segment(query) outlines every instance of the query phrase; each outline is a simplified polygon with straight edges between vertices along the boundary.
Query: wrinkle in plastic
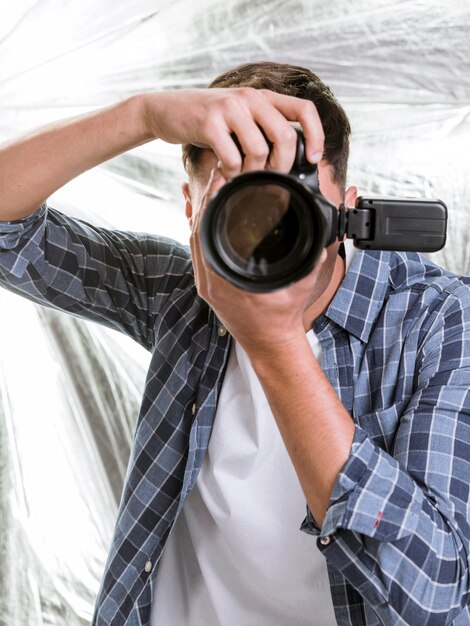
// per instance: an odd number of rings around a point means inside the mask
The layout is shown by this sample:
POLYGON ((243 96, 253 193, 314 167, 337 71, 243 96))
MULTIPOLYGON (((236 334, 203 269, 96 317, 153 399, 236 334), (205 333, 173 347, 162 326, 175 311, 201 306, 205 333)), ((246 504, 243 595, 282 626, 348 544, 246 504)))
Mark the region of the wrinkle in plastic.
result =
MULTIPOLYGON (((19 0, 0 6, 0 138, 7 139, 40 124, 93 109, 142 91, 204 86, 218 73, 242 62, 269 59, 308 66, 330 85, 349 113, 353 129, 349 181, 365 193, 443 198, 450 209, 448 246, 434 258, 453 271, 470 274, 470 158, 470 81, 469 52, 470 6, 463 0, 417 2, 372 0, 321 2, 317 0, 207 0, 203 2, 140 0, 126 2, 94 1, 19 0)), ((61 625, 82 626, 89 623, 116 516, 149 355, 117 333, 38 307, 2 290, 0 294, 0 625, 17 626, 61 625)), ((154 232, 187 242, 189 234, 180 197, 180 183, 184 179, 179 148, 156 141, 122 155, 71 182, 49 200, 56 208, 104 226, 154 232)))

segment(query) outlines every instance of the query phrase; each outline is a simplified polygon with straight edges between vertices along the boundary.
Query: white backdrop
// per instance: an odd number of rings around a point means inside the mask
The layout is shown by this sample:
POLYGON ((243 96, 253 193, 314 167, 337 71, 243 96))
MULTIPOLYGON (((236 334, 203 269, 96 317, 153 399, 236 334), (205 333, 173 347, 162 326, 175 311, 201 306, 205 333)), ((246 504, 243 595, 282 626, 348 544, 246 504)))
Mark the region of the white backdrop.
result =
MULTIPOLYGON (((309 66, 332 88, 350 115, 353 131, 349 181, 363 192, 442 198, 448 205, 450 217, 448 246, 434 257, 438 262, 459 273, 470 273, 470 5, 466 0, 428 1, 338 0, 326 3, 315 0, 171 0, 165 3, 158 0, 17 0, 0 4, 0 139, 7 139, 46 122, 96 108, 141 91, 204 86, 218 73, 244 61, 276 60, 309 66)), ((126 338, 96 326, 40 309, 6 292, 0 292, 0 626, 88 625, 113 527, 149 355, 126 338)), ((96 223, 124 229, 153 231, 187 242, 188 236, 179 189, 184 178, 179 148, 156 141, 119 157, 71 182, 50 199, 51 206, 96 223)))

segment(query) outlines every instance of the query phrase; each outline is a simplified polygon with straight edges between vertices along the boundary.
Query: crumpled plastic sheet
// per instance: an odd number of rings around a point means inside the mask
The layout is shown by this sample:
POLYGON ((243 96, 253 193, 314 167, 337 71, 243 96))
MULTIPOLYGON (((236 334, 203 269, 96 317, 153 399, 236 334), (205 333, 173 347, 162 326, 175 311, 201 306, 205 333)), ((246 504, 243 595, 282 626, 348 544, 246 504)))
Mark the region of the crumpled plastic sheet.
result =
POLYGON ((83 625, 88 623, 116 514, 145 373, 144 362, 131 343, 122 344, 119 335, 65 315, 28 303, 18 306, 16 295, 2 293, 0 316, 0 564, 0 623, 33 626, 45 624, 83 625))
MULTIPOLYGON (((470 141, 470 76, 469 57, 470 5, 463 0, 436 2, 365 0, 326 3, 315 0, 205 0, 201 2, 146 0, 85 0, 81 2, 45 0, 18 0, 0 5, 0 139, 9 139, 35 126, 92 109, 142 91, 204 86, 218 73, 242 62, 267 59, 307 65, 330 85, 347 110, 353 127, 349 180, 363 193, 442 198, 449 207, 448 245, 431 257, 455 272, 470 274, 470 141)), ((84 625, 89 623, 116 516, 149 355, 126 338, 103 328, 38 307, 2 290, 0 294, 0 626, 84 625)), ((154 231, 187 243, 189 234, 179 188, 183 179, 179 148, 156 141, 122 155, 69 183, 49 200, 51 205, 72 215, 115 228, 154 231)))

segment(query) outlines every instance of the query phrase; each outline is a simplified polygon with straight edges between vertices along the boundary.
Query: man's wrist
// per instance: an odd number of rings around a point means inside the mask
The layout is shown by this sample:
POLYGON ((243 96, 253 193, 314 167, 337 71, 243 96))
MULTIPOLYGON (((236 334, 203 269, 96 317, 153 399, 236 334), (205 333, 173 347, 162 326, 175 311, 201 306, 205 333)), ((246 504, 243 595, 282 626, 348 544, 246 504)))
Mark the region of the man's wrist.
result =
POLYGON ((162 127, 162 123, 172 105, 172 99, 176 94, 168 91, 164 92, 152 92, 139 95, 140 100, 142 128, 143 132, 149 140, 160 139, 169 140, 162 127))
POLYGON ((254 369, 260 372, 272 370, 281 370, 294 364, 305 355, 313 356, 312 351, 303 327, 300 327, 298 332, 282 336, 277 336, 270 341, 266 340, 262 342, 253 342, 245 349, 252 363, 254 369))
POLYGON ((152 131, 148 122, 148 100, 149 94, 142 93, 144 94, 138 94, 127 99, 124 103, 128 110, 126 113, 127 117, 134 120, 136 134, 138 143, 144 143, 157 138, 152 131))

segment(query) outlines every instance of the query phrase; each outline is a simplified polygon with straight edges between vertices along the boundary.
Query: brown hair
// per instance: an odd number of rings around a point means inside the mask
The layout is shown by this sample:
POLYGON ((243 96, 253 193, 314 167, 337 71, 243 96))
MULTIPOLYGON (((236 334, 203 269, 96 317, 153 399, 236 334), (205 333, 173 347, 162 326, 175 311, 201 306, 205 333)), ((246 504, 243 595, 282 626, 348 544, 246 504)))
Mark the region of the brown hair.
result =
MULTIPOLYGON (((317 108, 323 127, 325 135, 324 158, 332 166, 333 174, 333 180, 343 192, 346 186, 347 165, 349 153, 349 137, 351 130, 348 118, 344 110, 335 97, 328 86, 323 83, 320 78, 308 69, 298 66, 269 62, 259 62, 241 65, 218 76, 210 83, 209 88, 216 88, 250 87, 258 89, 268 89, 278 93, 311 100, 317 108)), ((183 162, 186 172, 190 174, 195 172, 203 149, 186 143, 183 147, 183 162)))

